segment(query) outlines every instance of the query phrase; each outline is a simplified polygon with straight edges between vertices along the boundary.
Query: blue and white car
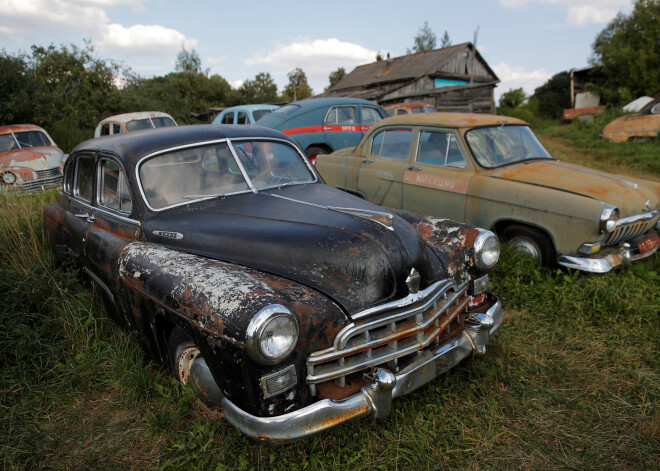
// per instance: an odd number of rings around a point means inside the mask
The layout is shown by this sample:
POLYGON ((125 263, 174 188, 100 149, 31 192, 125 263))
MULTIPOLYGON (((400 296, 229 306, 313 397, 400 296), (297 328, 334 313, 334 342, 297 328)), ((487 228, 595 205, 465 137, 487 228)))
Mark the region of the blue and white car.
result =
POLYGON ((253 105, 242 105, 228 108, 224 110, 213 120, 212 124, 246 125, 253 125, 261 118, 269 114, 280 107, 278 105, 266 104, 255 104, 253 105))

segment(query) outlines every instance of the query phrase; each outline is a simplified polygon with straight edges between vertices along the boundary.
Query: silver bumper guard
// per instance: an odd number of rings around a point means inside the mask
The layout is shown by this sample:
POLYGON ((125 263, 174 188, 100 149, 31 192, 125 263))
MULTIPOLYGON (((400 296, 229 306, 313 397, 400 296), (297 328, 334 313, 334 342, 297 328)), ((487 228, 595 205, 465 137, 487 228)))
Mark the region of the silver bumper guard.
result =
POLYGON ((581 257, 562 255, 558 257, 557 264, 570 268, 595 273, 605 273, 617 266, 627 262, 631 262, 645 258, 654 254, 659 249, 657 247, 641 255, 639 250, 626 243, 622 243, 620 247, 614 248, 598 253, 591 257, 581 257))
POLYGON ((466 327, 462 333, 434 349, 425 351, 412 363, 395 374, 384 368, 374 368, 366 377, 372 381, 359 392, 343 400, 324 399, 297 411, 275 417, 257 417, 249 414, 236 406, 226 398, 222 399, 223 412, 227 420, 242 432, 253 439, 274 442, 284 442, 299 439, 325 430, 346 421, 370 415, 376 418, 384 418, 390 414, 392 399, 410 393, 456 365, 471 354, 483 354, 489 339, 499 328, 503 320, 503 313, 500 303, 498 301, 485 313, 471 314, 466 322, 466 327))

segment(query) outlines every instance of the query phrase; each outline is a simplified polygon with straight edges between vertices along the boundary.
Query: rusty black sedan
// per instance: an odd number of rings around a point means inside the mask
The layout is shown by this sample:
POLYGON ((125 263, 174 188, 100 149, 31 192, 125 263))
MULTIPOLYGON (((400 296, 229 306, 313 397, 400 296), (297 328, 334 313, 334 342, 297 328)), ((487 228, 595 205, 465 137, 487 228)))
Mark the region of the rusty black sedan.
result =
POLYGON ((380 207, 326 185, 295 142, 278 131, 252 126, 186 126, 101 137, 77 145, 65 163, 63 187, 55 202, 43 208, 47 239, 59 257, 73 256, 83 271, 99 286, 116 320, 137 338, 149 358, 168 364, 174 376, 184 385, 190 383, 200 400, 212 407, 221 407, 227 420, 251 438, 275 441, 298 439, 360 416, 387 417, 393 398, 410 393, 473 354, 481 354, 504 318, 498 300, 488 292, 488 273, 499 257, 499 245, 491 232, 448 220, 380 207))

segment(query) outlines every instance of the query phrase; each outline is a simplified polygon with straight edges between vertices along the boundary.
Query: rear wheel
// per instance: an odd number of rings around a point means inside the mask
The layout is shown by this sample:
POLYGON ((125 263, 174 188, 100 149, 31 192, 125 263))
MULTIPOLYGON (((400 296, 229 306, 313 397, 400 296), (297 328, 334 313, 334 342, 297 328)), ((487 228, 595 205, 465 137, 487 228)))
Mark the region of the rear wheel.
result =
POLYGON ((319 154, 326 154, 330 152, 331 152, 330 149, 324 147, 318 146, 309 146, 305 151, 306 156, 309 158, 312 163, 314 163, 316 159, 319 154))
POLYGON ((190 369, 193 363, 201 354, 200 350, 181 328, 177 327, 171 332, 168 341, 168 347, 170 355, 171 367, 171 371, 173 375, 183 387, 187 384, 190 373, 190 369))
POLYGON ((525 253, 531 256, 537 266, 552 266, 556 261, 556 257, 554 248, 552 242, 546 234, 539 230, 528 226, 518 225, 510 225, 505 228, 501 234, 503 240, 505 240, 508 246, 525 253))

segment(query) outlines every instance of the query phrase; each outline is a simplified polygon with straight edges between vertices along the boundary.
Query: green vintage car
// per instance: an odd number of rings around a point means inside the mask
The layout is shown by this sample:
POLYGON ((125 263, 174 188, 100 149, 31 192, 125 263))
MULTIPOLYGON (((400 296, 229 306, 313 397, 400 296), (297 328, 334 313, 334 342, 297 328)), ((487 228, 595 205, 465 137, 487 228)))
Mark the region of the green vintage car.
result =
POLYGON ((660 183, 606 173, 553 159, 524 121, 510 117, 478 114, 450 113, 426 113, 417 115, 394 116, 381 121, 370 129, 355 148, 344 149, 318 158, 316 166, 327 183, 381 205, 449 218, 492 230, 509 243, 530 253, 539 264, 551 265, 558 264, 586 271, 604 273, 627 260, 636 260, 653 254, 660 245, 660 183))

